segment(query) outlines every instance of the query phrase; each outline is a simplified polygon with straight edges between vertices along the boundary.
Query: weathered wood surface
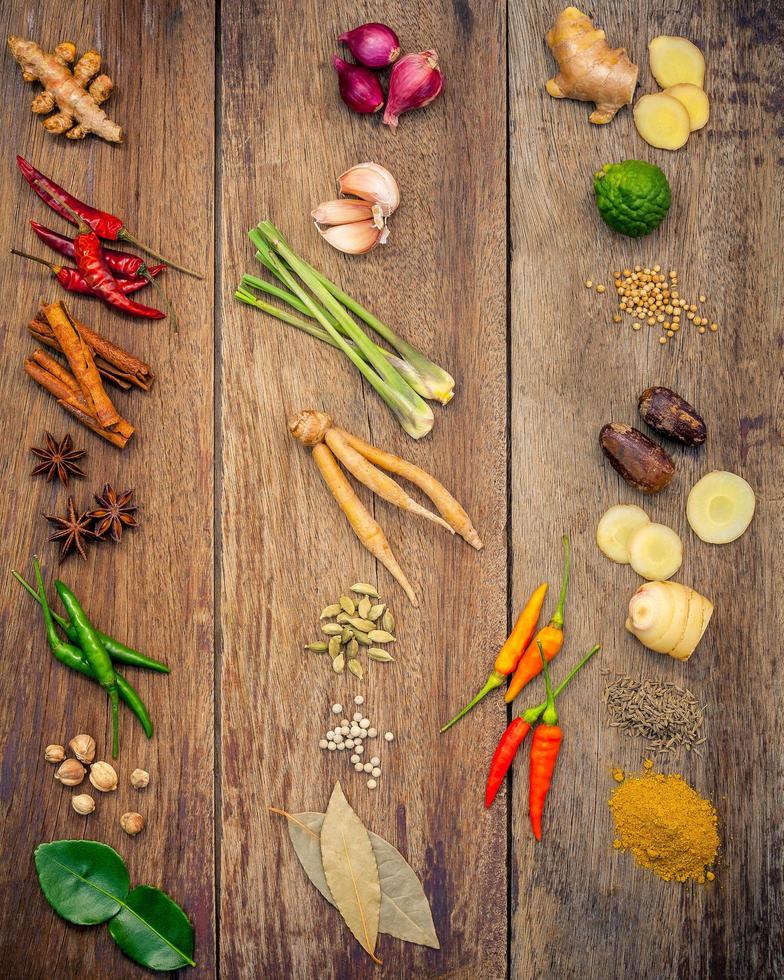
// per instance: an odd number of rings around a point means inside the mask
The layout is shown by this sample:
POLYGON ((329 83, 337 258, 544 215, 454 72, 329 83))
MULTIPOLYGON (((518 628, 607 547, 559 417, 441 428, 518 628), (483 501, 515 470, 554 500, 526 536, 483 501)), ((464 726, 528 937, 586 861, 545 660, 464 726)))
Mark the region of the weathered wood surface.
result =
MULTIPOLYGON (((365 824, 397 845, 423 879, 443 948, 433 952, 381 937, 378 952, 392 977, 771 977, 782 973, 782 682, 776 664, 784 614, 777 577, 782 466, 781 396, 782 32, 774 4, 606 4, 593 12, 613 44, 626 44, 641 67, 641 91, 654 91, 644 46, 655 33, 686 33, 706 51, 713 120, 679 154, 658 153, 639 141, 628 109, 601 130, 587 124, 588 106, 549 99, 542 84, 555 70, 542 38, 557 8, 533 3, 298 3, 86 3, 68 17, 49 1, 2 5, 0 26, 54 45, 63 37, 101 49, 119 89, 108 106, 129 133, 123 148, 53 139, 27 111, 31 92, 6 51, 0 65, 7 116, 0 141, 2 241, 44 253, 26 226, 31 216, 62 228, 18 177, 13 156, 19 151, 74 191, 127 217, 133 231, 209 273, 204 284, 169 273, 165 285, 182 319, 178 337, 163 323, 130 322, 82 299, 73 308, 151 363, 159 378, 153 392, 117 396, 140 436, 122 455, 81 430, 21 373, 21 359, 35 346, 23 329, 40 299, 58 294, 44 272, 8 257, 0 275, 4 303, 2 417, 8 445, 0 463, 3 567, 27 564, 37 550, 53 579, 57 557, 39 513, 62 510, 67 493, 27 477, 44 428, 71 433, 90 454, 72 493, 85 505, 104 480, 136 487, 144 526, 115 549, 107 545, 62 569, 99 623, 173 664, 170 678, 132 673, 156 720, 156 739, 148 744, 124 711, 121 788, 81 819, 41 755, 45 745, 87 730, 108 745, 107 711, 97 691, 50 659, 36 611, 10 580, 0 610, 1 794, 0 959, 12 977, 137 976, 103 930, 70 928, 50 912, 37 886, 30 856, 37 842, 73 835, 106 840, 127 857, 133 881, 162 885, 186 907, 197 928, 198 977, 370 977, 376 970, 301 873, 282 821, 265 808, 323 809, 337 777, 365 824), (640 767, 645 747, 604 726, 602 668, 689 685, 711 708, 704 756, 667 761, 718 806, 724 845, 716 883, 708 888, 664 884, 611 848, 610 767, 640 767), (274 220, 298 250, 455 373, 458 393, 425 441, 412 443, 340 355, 232 300, 242 271, 258 271, 245 231, 264 216, 274 220), (603 652, 560 702, 566 741, 546 815, 546 838, 535 846, 527 819, 527 759, 489 814, 481 804, 487 762, 508 715, 496 696, 445 737, 437 727, 483 680, 510 618, 541 577, 558 580, 562 531, 573 536, 574 569, 558 675, 596 640, 603 652), (308 406, 332 412, 344 426, 431 468, 465 502, 486 542, 482 554, 362 492, 421 595, 417 611, 353 538, 305 450, 286 435, 287 414, 308 406), (608 504, 633 500, 682 533, 686 554, 680 578, 717 602, 710 636, 686 666, 647 652, 623 631, 623 609, 639 579, 600 557, 593 540, 596 521, 608 504), (329 60, 342 29, 372 18, 393 24, 406 49, 438 48, 448 81, 438 105, 402 120, 396 133, 341 106, 329 60), (595 443, 599 427, 610 418, 635 424, 637 394, 655 382, 672 385, 702 409, 711 435, 700 453, 675 452, 679 475, 664 496, 643 502, 606 466, 595 443), (340 679, 300 646, 316 635, 319 610, 359 577, 377 583, 399 620, 396 664, 375 666, 363 684, 340 679), (402 196, 389 245, 361 258, 343 258, 318 241, 307 215, 347 166, 367 158, 387 165, 399 179, 402 196), (661 349, 652 329, 613 324, 612 270, 637 261, 679 269, 684 293, 706 292, 721 329, 714 337, 690 332, 661 349), (654 160, 671 178, 675 203, 662 229, 638 243, 615 236, 595 218, 590 176, 600 165, 630 157, 654 160), (750 534, 724 549, 705 546, 688 529, 683 508, 690 483, 713 467, 739 470, 758 492, 758 511, 750 534), (316 748, 336 700, 347 706, 360 690, 373 721, 397 733, 374 794, 343 760, 316 748), (118 827, 119 814, 133 807, 149 817, 144 835, 130 840, 118 827), (126 781, 137 764, 151 770, 151 786, 137 797, 126 781), (588 277, 609 285, 603 298, 581 286, 588 277)), ((521 708, 539 696, 539 682, 519 698, 521 708)))
MULTIPOLYGON (((139 431, 122 454, 79 426, 22 372, 22 360, 36 345, 25 329, 40 301, 64 295, 45 269, 4 254, 0 283, 3 306, 2 451, 0 462, 3 592, 0 615, 3 650, 0 662, 3 863, 0 872, 0 961, 13 977, 139 976, 140 969, 120 954, 105 928, 71 928, 51 912, 38 886, 31 857, 35 844, 53 839, 87 837, 111 843, 127 861, 133 882, 161 886, 185 906, 197 929, 197 976, 212 976, 215 962, 213 864, 213 386, 212 214, 214 35, 212 3, 85 3, 4 3, 0 35, 32 36, 50 48, 68 38, 80 51, 96 46, 118 88, 107 107, 128 133, 120 148, 95 140, 76 143, 49 135, 28 109, 33 93, 3 43, 0 61, 4 107, 0 152, 0 234, 5 250, 14 244, 40 256, 48 252, 27 225, 31 217, 60 230, 68 228, 25 184, 14 163, 18 152, 76 194, 125 218, 132 233, 208 273, 204 283, 167 272, 165 290, 182 317, 178 336, 167 321, 129 320, 93 301, 75 296, 69 304, 75 314, 150 363, 158 379, 150 392, 119 393, 115 401, 139 431), (31 574, 31 554, 41 554, 50 596, 58 573, 56 545, 46 543, 49 527, 40 513, 64 513, 67 494, 61 487, 28 477, 34 461, 27 447, 42 444, 44 428, 60 436, 70 430, 77 446, 87 449, 85 480, 70 484, 77 504, 86 507, 104 482, 136 488, 141 528, 90 552, 87 563, 72 557, 59 569, 99 626, 173 666, 169 678, 127 667, 126 674, 148 703, 157 731, 149 743, 127 709, 121 708, 120 786, 114 794, 96 793, 96 813, 82 818, 71 809, 72 793, 93 791, 86 781, 74 791, 61 786, 43 757, 44 746, 87 731, 97 739, 99 758, 110 758, 108 701, 94 685, 64 668, 49 655, 39 613, 7 573, 12 566, 31 574), (147 817, 147 830, 132 840, 118 826, 121 813, 137 809, 147 817), (141 794, 130 787, 129 774, 138 765, 152 773, 150 785, 141 794)), ((157 305, 148 291, 142 301, 157 305)))
POLYGON ((222 423, 222 750, 221 961, 225 976, 370 977, 377 970, 307 881, 292 850, 284 821, 264 812, 268 803, 291 811, 324 808, 337 778, 365 824, 395 844, 422 877, 443 949, 438 953, 382 937, 377 950, 390 976, 503 976, 506 956, 505 815, 502 807, 486 815, 466 788, 477 783, 505 716, 498 699, 488 712, 493 724, 437 736, 451 706, 456 708, 506 629, 505 453, 505 114, 504 19, 490 3, 456 14, 449 3, 384 4, 313 3, 259 5, 253 21, 224 9, 222 48, 222 423), (298 250, 457 376, 457 395, 447 409, 437 408, 432 435, 414 444, 343 357, 230 298, 241 272, 258 268, 245 231, 268 216, 298 250), (287 434, 286 416, 305 407, 329 411, 344 427, 427 467, 459 495, 485 538, 483 552, 362 492, 421 597, 417 611, 356 541, 304 448, 287 434), (437 47, 447 75, 448 94, 432 110, 402 118, 396 134, 376 119, 350 115, 340 101, 330 60, 336 36, 359 19, 394 23, 405 51, 437 47), (370 664, 366 683, 335 677, 325 659, 301 652, 302 644, 318 636, 319 611, 358 579, 376 583, 398 618, 395 664, 370 664), (369 159, 387 166, 399 180, 402 204, 391 221, 390 245, 358 258, 340 256, 319 242, 308 215, 313 206, 334 196, 335 178, 351 165, 369 159), (331 703, 349 704, 362 691, 369 717, 398 735, 392 746, 380 745, 384 772, 374 792, 339 753, 321 753, 316 743, 329 726, 331 703), (501 52, 501 58, 462 60, 467 50, 501 52))
POLYGON ((772 5, 703 3, 686 5, 605 3, 593 12, 613 45, 625 44, 640 67, 640 92, 657 90, 647 66, 646 42, 658 33, 687 35, 705 52, 712 121, 677 154, 654 150, 639 140, 627 109, 608 127, 589 126, 585 104, 553 101, 542 89, 555 67, 542 39, 556 8, 542 2, 510 4, 512 423, 512 547, 515 558, 512 603, 516 609, 539 576, 527 556, 546 556, 546 571, 556 579, 560 534, 570 531, 576 559, 567 616, 567 642, 557 675, 593 642, 603 642, 601 657, 560 701, 565 743, 546 817, 548 840, 537 846, 528 826, 526 777, 518 766, 513 802, 511 976, 712 977, 773 976, 782 969, 781 757, 781 672, 777 666, 784 611, 777 577, 782 465, 781 398, 782 30, 772 5), (611 849, 610 767, 640 768, 645 745, 604 726, 601 668, 685 684, 710 707, 704 758, 675 756, 663 768, 681 773, 718 807, 723 845, 716 883, 707 888, 664 883, 611 849), (608 505, 635 502, 683 536, 685 557, 678 579, 709 595, 717 605, 710 631, 690 662, 683 665, 644 650, 623 628, 625 603, 640 581, 630 569, 605 561, 594 544, 595 523, 608 505), (700 452, 675 450, 677 476, 665 494, 647 500, 625 485, 601 458, 596 434, 611 419, 645 428, 636 414, 637 395, 651 384, 667 384, 698 405, 708 424, 709 440, 700 452), (615 307, 612 270, 656 263, 679 270, 683 296, 704 293, 721 329, 701 337, 691 325, 662 349, 656 328, 611 323, 615 307), (671 214, 657 232, 637 242, 615 235, 596 218, 591 187, 593 170, 628 157, 649 160, 665 168, 674 191, 671 214), (714 468, 742 473, 757 491, 758 508, 750 533, 727 547, 711 547, 699 541, 685 522, 685 499, 692 482, 714 468), (582 286, 588 278, 608 284, 604 297, 582 286))

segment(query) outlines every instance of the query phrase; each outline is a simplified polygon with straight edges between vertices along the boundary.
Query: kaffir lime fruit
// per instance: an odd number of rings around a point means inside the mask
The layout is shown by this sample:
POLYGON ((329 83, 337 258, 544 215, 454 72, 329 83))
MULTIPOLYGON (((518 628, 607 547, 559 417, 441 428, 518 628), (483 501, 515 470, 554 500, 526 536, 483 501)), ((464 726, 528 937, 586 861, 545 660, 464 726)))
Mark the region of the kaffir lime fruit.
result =
POLYGON ((598 209, 603 220, 614 230, 630 237, 641 237, 656 229, 667 215, 671 202, 671 191, 666 176, 658 166, 640 160, 628 160, 621 163, 605 165, 594 177, 594 187, 598 209))

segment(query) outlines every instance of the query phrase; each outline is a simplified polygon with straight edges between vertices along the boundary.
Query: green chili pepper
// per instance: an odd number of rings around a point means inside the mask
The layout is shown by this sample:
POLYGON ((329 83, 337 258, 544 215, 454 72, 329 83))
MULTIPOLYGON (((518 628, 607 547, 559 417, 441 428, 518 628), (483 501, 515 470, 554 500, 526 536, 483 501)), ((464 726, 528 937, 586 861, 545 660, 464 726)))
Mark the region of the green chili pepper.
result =
MULTIPOLYGON (((78 602, 73 594, 59 579, 55 585, 62 602, 78 634, 81 650, 97 681, 106 691, 111 701, 113 740, 112 757, 116 758, 119 750, 118 729, 118 689, 115 674, 110 659, 78 602)), ((53 653, 64 645, 58 634, 46 596, 39 563, 37 557, 33 561, 46 627, 48 640, 53 653)))
MULTIPOLYGON (((170 669, 165 663, 140 653, 101 632, 96 630, 97 635, 110 657, 112 661, 153 670, 164 673, 170 673, 170 669)), ((51 610, 53 620, 66 634, 71 643, 78 645, 78 633, 72 623, 51 610)), ((12 569, 12 574, 37 602, 41 603, 40 597, 33 587, 16 571, 12 569)))
MULTIPOLYGON (((115 671, 115 676, 120 697, 128 706, 138 719, 148 739, 152 738, 153 732, 153 725, 146 707, 141 697, 136 690, 119 672, 115 671)), ((94 680, 95 674, 79 649, 68 643, 60 642, 57 648, 53 650, 53 654, 57 660, 66 666, 94 680)))

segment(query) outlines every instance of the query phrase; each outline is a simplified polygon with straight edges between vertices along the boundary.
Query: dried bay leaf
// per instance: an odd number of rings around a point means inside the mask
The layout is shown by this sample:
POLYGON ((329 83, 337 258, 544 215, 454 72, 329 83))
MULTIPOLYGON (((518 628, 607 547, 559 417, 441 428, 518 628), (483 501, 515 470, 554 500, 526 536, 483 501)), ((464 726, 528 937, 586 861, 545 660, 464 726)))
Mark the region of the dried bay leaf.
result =
MULTIPOLYGON (((373 832, 368 832, 378 868, 381 893, 379 932, 406 941, 434 948, 440 948, 427 898, 414 871, 394 846, 373 832)), ((310 881, 330 904, 335 905, 323 870, 319 838, 325 814, 309 811, 291 815, 287 813, 289 835, 297 855, 310 881)))
POLYGON ((353 935, 374 960, 378 961, 374 953, 378 932, 381 896, 378 868, 368 832, 346 800, 339 782, 335 786, 326 811, 320 838, 321 856, 325 877, 335 904, 353 935))

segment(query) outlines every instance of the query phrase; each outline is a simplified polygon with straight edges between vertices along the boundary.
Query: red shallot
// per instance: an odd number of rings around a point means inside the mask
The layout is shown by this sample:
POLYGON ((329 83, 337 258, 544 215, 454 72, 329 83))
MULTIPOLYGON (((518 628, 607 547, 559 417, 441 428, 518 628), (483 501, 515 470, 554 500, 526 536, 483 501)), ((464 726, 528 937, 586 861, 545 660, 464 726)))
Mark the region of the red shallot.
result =
POLYGON ((377 111, 384 105, 384 96, 379 80, 371 70, 365 67, 348 63, 337 56, 333 56, 332 61, 338 76, 340 95, 346 105, 355 112, 369 114, 377 111))
POLYGON ((386 25, 374 22, 365 24, 341 34, 338 40, 343 42, 357 61, 364 66, 377 69, 384 68, 393 63, 400 55, 400 45, 397 35, 386 25))
POLYGON ((393 127, 397 127, 399 116, 405 112, 426 106, 441 94, 443 87, 443 74, 438 65, 438 53, 434 50, 429 50, 416 54, 406 55, 394 64, 390 77, 387 104, 383 119, 384 123, 393 127))

